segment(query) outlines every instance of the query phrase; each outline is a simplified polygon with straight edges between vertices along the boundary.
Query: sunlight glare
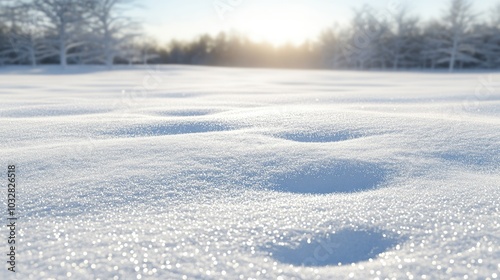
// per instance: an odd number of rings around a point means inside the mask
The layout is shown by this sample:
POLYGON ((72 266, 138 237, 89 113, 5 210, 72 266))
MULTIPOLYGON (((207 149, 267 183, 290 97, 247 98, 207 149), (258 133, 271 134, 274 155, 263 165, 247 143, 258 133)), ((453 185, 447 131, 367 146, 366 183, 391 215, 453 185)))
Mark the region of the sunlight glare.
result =
POLYGON ((265 41, 277 46, 289 43, 297 45, 303 42, 313 34, 317 32, 317 25, 315 21, 314 16, 311 12, 306 9, 300 9, 297 7, 291 7, 289 8, 283 8, 272 10, 267 10, 261 13, 255 12, 249 14, 242 17, 239 24, 249 38, 255 41, 265 41))

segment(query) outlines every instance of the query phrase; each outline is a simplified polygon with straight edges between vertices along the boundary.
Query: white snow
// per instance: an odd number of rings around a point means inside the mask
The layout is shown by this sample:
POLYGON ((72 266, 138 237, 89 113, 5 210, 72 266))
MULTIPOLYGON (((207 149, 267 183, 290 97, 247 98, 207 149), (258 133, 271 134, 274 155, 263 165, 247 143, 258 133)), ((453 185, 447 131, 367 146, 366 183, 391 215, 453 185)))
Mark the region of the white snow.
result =
MULTIPOLYGON (((268 70, 172 66, 152 67, 116 68, 111 71, 98 67, 61 69, 57 68, 0 67, 0 169, 16 163, 19 219, 17 274, 7 271, 6 254, 0 279, 273 279, 500 279, 500 74, 481 72, 463 74, 268 70)), ((1 231, 6 246, 6 226, 1 231)), ((1 177, 6 187, 6 169, 1 177)))

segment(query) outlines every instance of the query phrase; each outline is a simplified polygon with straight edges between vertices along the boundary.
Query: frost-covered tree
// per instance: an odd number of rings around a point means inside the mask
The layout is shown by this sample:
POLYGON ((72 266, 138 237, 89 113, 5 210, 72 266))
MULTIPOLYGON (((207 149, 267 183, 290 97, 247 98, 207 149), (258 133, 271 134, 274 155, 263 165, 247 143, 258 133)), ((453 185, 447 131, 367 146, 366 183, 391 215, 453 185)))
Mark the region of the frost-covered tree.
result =
POLYGON ((132 65, 141 62, 141 50, 133 43, 128 43, 123 46, 122 51, 122 55, 123 59, 127 62, 128 65, 132 65))
POLYGON ((390 27, 391 31, 385 42, 385 49, 388 53, 392 67, 396 70, 402 66, 410 66, 415 65, 416 55, 418 55, 418 50, 420 46, 418 39, 420 30, 418 25, 419 21, 418 17, 410 16, 407 7, 399 7, 392 15, 390 19, 390 27))
POLYGON ((420 53, 421 59, 423 62, 423 67, 426 68, 435 69, 441 61, 442 57, 449 57, 445 51, 447 43, 443 38, 443 34, 446 34, 446 28, 440 23, 436 21, 433 21, 426 24, 423 30, 423 36, 422 49, 420 53))
POLYGON ((94 3, 93 0, 34 0, 34 8, 44 16, 39 22, 46 32, 46 38, 44 38, 44 42, 48 49, 51 55, 59 57, 59 62, 63 67, 67 65, 68 59, 81 55, 76 51, 76 48, 85 44, 88 40, 88 31, 86 24, 89 18, 91 7, 94 3))
POLYGON ((5 31, 3 27, 0 26, 0 66, 9 63, 9 57, 8 57, 10 50, 7 43, 8 39, 5 31))
POLYGON ((7 22, 10 15, 10 10, 11 8, 9 4, 6 0, 0 0, 0 65, 6 64, 10 62, 10 56, 12 52, 11 46, 9 43, 8 30, 8 26, 7 22))
POLYGON ((385 68, 386 64, 386 59, 384 56, 382 48, 383 46, 382 41, 384 37, 389 30, 389 26, 387 20, 381 17, 378 17, 373 8, 365 4, 362 8, 354 11, 354 17, 351 23, 351 27, 349 40, 345 45, 343 51, 346 58, 357 68, 380 67, 385 68))
POLYGON ((43 42, 43 34, 44 30, 39 27, 40 16, 33 6, 31 1, 18 1, 15 6, 11 6, 7 18, 9 26, 8 39, 14 54, 14 56, 11 62, 16 63, 28 63, 35 67, 38 61, 51 55, 47 50, 43 42))
POLYGON ((140 60, 143 65, 147 65, 151 61, 159 57, 160 56, 156 53, 156 49, 157 43, 151 38, 141 38, 141 39, 136 46, 138 48, 140 56, 140 60))
POLYGON ((492 26, 492 30, 491 32, 492 36, 490 44, 491 44, 491 55, 490 59, 492 63, 496 64, 497 67, 500 67, 500 1, 494 8, 491 14, 491 21, 490 25, 492 26))
POLYGON ((473 10, 472 5, 468 0, 451 0, 448 10, 445 13, 443 19, 444 31, 439 34, 433 39, 441 41, 440 48, 435 50, 444 56, 437 63, 447 63, 448 65, 449 71, 453 71, 456 67, 457 62, 464 63, 476 63, 480 62, 474 57, 475 47, 474 49, 475 43, 474 41, 476 38, 472 31, 475 23, 476 16, 473 10))
POLYGON ((476 26, 473 33, 480 34, 478 37, 478 42, 475 48, 476 57, 480 60, 482 66, 486 68, 497 68, 500 64, 500 31, 498 27, 483 24, 483 25, 476 26))
POLYGON ((138 24, 131 18, 125 15, 124 12, 133 7, 135 0, 96 0, 92 10, 92 15, 90 24, 94 35, 94 40, 93 44, 97 44, 102 53, 97 56, 100 61, 108 66, 113 65, 115 58, 121 55, 126 55, 126 45, 135 37, 139 35, 136 32, 138 28, 138 24))
POLYGON ((120 57, 125 60, 126 60, 129 65, 136 64, 142 64, 147 65, 150 61, 159 57, 155 47, 156 45, 152 39, 146 38, 136 38, 136 39, 128 42, 124 45, 122 49, 122 53, 120 57))
POLYGON ((319 44, 318 49, 319 49, 320 59, 319 64, 323 67, 335 69, 344 68, 349 68, 351 60, 348 60, 354 56, 354 52, 350 51, 348 47, 353 47, 348 45, 350 41, 351 32, 348 29, 340 27, 337 23, 333 27, 325 30, 320 34, 319 40, 319 44))
POLYGON ((482 66, 489 68, 495 68, 500 66, 500 3, 492 9, 491 18, 489 22, 480 25, 475 28, 474 33, 479 35, 479 41, 477 45, 477 49, 478 55, 482 62, 482 66))

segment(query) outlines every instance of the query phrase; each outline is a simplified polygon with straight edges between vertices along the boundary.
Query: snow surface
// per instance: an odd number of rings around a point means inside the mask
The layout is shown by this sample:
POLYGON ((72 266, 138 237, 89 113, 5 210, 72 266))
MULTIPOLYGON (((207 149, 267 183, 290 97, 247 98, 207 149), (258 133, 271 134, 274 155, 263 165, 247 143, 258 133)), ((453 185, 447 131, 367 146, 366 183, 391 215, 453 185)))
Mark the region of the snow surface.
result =
MULTIPOLYGON (((500 279, 500 73, 410 73, 264 70, 172 66, 171 67, 116 68, 111 71, 97 67, 59 69, 51 66, 38 69, 15 67, 0 68, 0 167, 15 163, 17 167, 19 217, 18 274, 2 269, 0 279, 267 279, 500 279)), ((7 230, 2 226, 1 234, 6 242, 7 230)))

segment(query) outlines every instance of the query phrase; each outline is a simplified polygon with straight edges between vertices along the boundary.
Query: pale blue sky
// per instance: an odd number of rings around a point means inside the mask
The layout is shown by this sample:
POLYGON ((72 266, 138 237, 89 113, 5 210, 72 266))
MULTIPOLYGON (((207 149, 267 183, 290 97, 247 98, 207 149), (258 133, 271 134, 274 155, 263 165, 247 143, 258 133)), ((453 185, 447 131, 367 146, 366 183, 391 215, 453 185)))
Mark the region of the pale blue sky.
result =
MULTIPOLYGON (((315 39, 321 30, 330 26, 335 22, 346 23, 351 16, 353 7, 359 7, 366 3, 371 4, 381 16, 387 16, 396 5, 408 5, 413 13, 419 15, 424 19, 439 17, 449 2, 449 0, 422 0, 416 1, 400 0, 261 0, 141 0, 139 4, 143 7, 133 12, 146 22, 145 27, 147 34, 161 42, 166 42, 174 38, 185 40, 204 33, 216 34, 221 31, 228 31, 235 30, 245 34, 256 40, 267 40, 277 44, 288 42, 297 43, 307 39, 315 39), (224 13, 224 6, 228 8, 224 13), (219 15, 224 14, 224 19, 219 15)), ((477 12, 482 12, 481 17, 486 17, 491 9, 499 0, 482 0, 473 2, 477 12)))

